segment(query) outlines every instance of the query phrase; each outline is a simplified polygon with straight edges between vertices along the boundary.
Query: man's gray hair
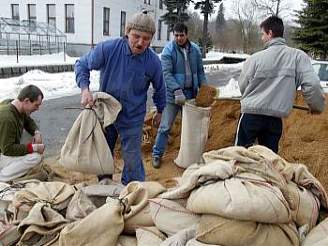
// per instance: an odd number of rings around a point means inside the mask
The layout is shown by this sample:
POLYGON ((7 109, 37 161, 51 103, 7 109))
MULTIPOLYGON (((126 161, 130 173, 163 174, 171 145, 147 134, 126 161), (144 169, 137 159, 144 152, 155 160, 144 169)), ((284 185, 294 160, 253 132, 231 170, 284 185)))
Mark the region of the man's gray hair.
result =
POLYGON ((156 31, 155 23, 152 17, 146 12, 142 12, 142 13, 135 14, 128 22, 126 27, 125 29, 125 33, 127 34, 132 30, 136 30, 138 31, 150 33, 152 35, 154 35, 156 31))

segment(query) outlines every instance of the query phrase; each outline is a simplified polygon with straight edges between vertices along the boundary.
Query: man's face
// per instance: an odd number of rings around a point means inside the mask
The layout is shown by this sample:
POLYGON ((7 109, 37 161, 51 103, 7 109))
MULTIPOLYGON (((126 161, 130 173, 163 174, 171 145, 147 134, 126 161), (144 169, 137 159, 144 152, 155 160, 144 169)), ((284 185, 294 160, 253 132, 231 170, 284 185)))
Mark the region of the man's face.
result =
POLYGON ((23 104, 23 109, 26 114, 29 115, 33 112, 39 109, 39 108, 42 103, 42 97, 43 96, 39 95, 37 100, 33 102, 31 102, 29 98, 24 99, 23 104))
POLYGON ((132 29, 127 35, 128 36, 129 44, 131 50, 134 55, 142 54, 149 46, 152 39, 152 34, 135 30, 132 29))
POLYGON ((184 46, 187 42, 188 37, 186 33, 184 32, 174 32, 174 38, 176 42, 179 46, 184 46))
POLYGON ((271 40, 272 40, 273 36, 272 34, 272 30, 269 30, 267 34, 263 28, 261 30, 262 34, 261 39, 263 43, 265 43, 271 40))

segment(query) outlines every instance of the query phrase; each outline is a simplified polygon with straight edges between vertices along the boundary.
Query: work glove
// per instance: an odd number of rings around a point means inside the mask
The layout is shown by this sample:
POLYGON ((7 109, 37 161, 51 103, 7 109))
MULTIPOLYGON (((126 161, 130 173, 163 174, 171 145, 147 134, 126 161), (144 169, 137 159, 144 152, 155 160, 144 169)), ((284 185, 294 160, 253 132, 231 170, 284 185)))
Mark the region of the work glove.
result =
POLYGON ((182 90, 183 89, 179 89, 174 91, 175 100, 175 104, 182 105, 184 105, 186 100, 186 98, 182 90))
POLYGON ((45 147, 45 145, 43 144, 32 144, 33 152, 36 152, 40 154, 43 154, 45 147))

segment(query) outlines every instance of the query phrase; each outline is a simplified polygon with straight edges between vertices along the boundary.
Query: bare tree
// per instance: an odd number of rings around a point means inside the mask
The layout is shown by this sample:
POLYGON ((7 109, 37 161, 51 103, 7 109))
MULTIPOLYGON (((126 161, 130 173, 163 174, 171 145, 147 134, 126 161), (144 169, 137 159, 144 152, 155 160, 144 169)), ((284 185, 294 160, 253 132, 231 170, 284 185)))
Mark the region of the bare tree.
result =
POLYGON ((256 19, 256 7, 252 4, 246 0, 234 0, 233 5, 233 11, 236 17, 235 22, 237 25, 239 29, 243 45, 243 51, 247 53, 251 53, 252 52, 256 49, 258 48, 259 34, 259 30, 257 26, 256 19))
POLYGON ((251 0, 251 3, 261 14, 265 16, 270 15, 274 15, 282 17, 285 17, 288 13, 290 9, 289 3, 286 1, 288 0, 251 0))

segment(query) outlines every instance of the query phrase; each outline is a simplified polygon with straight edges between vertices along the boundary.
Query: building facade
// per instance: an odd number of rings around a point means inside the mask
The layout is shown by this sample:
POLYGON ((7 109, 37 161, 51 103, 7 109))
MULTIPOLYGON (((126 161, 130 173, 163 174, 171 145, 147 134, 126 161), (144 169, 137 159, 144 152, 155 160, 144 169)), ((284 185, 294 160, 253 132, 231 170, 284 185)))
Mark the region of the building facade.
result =
POLYGON ((104 40, 123 36, 126 24, 132 15, 143 10, 147 10, 154 18, 156 25, 156 33, 151 44, 154 49, 159 50, 163 47, 170 37, 167 26, 160 18, 165 12, 165 6, 162 0, 0 0, 0 17, 41 22, 45 22, 55 26, 67 35, 67 53, 73 56, 79 56, 87 52, 91 47, 104 40))

